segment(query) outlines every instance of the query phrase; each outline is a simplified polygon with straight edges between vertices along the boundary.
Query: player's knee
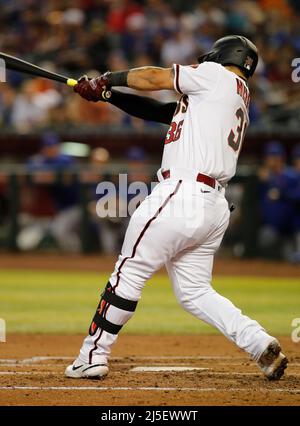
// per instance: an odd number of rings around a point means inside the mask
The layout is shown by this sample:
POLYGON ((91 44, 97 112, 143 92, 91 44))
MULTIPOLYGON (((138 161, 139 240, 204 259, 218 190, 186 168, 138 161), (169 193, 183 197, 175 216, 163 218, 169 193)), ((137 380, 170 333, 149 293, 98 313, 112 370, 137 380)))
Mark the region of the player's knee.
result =
POLYGON ((109 280, 111 284, 115 289, 116 294, 117 294, 121 297, 125 298, 129 297, 134 300, 140 300, 142 290, 145 284, 145 280, 137 279, 131 276, 127 276, 126 274, 122 274, 122 275, 118 280, 118 276, 111 276, 109 280))
POLYGON ((204 301, 205 296, 209 293, 214 292, 214 291, 210 286, 206 286, 202 288, 181 290, 180 293, 175 294, 180 305, 185 311, 190 312, 194 311, 195 307, 196 306, 201 307, 202 301, 204 301))
POLYGON ((127 264, 122 267, 122 262, 124 262, 124 257, 119 257, 119 266, 117 263, 115 270, 111 276, 109 280, 112 286, 116 288, 117 294, 125 298, 130 295, 134 300, 138 300, 144 287, 146 282, 151 278, 153 271, 146 266, 143 267, 136 262, 130 259, 127 264))
POLYGON ((185 299, 186 298, 183 298, 177 297, 178 302, 181 307, 182 308, 186 311, 189 312, 191 308, 190 305, 190 301, 185 299))

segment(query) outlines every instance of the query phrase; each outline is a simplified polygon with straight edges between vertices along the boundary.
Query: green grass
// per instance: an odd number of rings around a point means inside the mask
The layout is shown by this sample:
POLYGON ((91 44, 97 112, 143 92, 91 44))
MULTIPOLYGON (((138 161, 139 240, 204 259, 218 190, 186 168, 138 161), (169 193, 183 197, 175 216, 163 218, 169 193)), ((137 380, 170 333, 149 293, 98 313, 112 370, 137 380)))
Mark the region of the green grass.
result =
MULTIPOLYGON (((8 332, 75 333, 86 332, 97 305, 100 292, 107 283, 108 275, 82 272, 24 271, 0 270, 0 317, 6 320, 8 332)), ((231 300, 247 314, 257 320, 273 334, 291 334, 291 320, 300 316, 300 279, 241 277, 215 277, 213 284, 216 290, 231 300)), ((166 334, 184 334, 201 333, 210 334, 216 332, 213 328, 196 319, 181 309, 177 303, 167 276, 163 275, 157 275, 145 286, 142 299, 134 316, 124 330, 129 333, 166 334)))

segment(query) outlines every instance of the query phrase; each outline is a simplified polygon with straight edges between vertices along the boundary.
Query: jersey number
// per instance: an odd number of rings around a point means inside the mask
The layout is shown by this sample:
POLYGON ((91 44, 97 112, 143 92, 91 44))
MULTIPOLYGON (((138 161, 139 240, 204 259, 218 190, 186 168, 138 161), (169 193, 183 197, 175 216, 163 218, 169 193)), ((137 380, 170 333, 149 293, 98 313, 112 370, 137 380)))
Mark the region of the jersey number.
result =
POLYGON ((169 130, 166 136, 165 143, 166 144, 177 141, 180 137, 184 120, 182 120, 177 124, 176 122, 172 122, 170 126, 169 130))
POLYGON ((247 126, 247 122, 245 120, 245 116, 244 112, 242 108, 239 108, 236 112, 236 116, 239 120, 239 124, 236 130, 236 134, 232 129, 228 137, 228 143, 231 148, 235 151, 238 151, 242 142, 243 142, 244 137, 247 126))

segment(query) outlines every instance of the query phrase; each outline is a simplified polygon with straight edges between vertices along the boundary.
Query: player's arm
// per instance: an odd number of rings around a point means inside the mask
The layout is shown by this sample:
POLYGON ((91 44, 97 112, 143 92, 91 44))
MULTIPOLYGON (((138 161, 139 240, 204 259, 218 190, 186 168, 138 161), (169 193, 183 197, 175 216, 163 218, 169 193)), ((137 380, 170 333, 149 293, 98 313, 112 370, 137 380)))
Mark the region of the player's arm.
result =
POLYGON ((74 86, 74 91, 80 94, 80 96, 89 101, 97 102, 101 100, 107 101, 131 115, 147 120, 154 121, 166 124, 170 124, 176 108, 177 102, 163 103, 150 98, 126 93, 121 93, 111 89, 111 96, 108 98, 109 89, 113 86, 123 86, 135 88, 140 87, 140 90, 151 90, 154 84, 158 87, 163 89, 173 84, 173 74, 171 69, 166 69, 151 67, 145 67, 132 70, 112 73, 108 72, 101 76, 90 80, 86 75, 80 78, 78 84, 74 86), (134 76, 135 83, 129 83, 134 76), (171 84, 168 79, 171 78, 171 84), (135 78, 136 74, 139 77, 135 78))
POLYGON ((144 91, 170 90, 174 90, 174 73, 173 68, 168 68, 168 69, 157 67, 148 66, 146 67, 137 68, 126 71, 114 72, 108 72, 98 78, 100 83, 100 81, 109 88, 120 86, 125 86, 134 89, 144 91))
POLYGON ((96 78, 90 79, 86 76, 81 77, 78 82, 74 87, 74 91, 80 94, 80 96, 87 100, 96 102, 102 99, 103 93, 104 90, 108 90, 113 87, 129 87, 137 90, 146 91, 154 91, 167 89, 174 90, 174 72, 172 67, 167 69, 156 67, 141 67, 143 68, 138 68, 127 71, 113 72, 108 72, 96 78))
POLYGON ((127 113, 138 118, 150 121, 166 124, 170 124, 177 106, 177 103, 175 102, 164 103, 148 97, 140 96, 133 94, 124 93, 114 90, 111 90, 111 96, 107 100, 108 102, 127 113))
POLYGON ((123 81, 121 80, 124 79, 126 85, 131 88, 142 91, 145 90, 151 91, 164 90, 174 90, 174 76, 173 69, 171 68, 166 69, 158 67, 153 67, 149 66, 149 67, 136 68, 131 70, 117 73, 111 73, 108 77, 111 83, 111 86, 117 86, 119 81, 123 81))

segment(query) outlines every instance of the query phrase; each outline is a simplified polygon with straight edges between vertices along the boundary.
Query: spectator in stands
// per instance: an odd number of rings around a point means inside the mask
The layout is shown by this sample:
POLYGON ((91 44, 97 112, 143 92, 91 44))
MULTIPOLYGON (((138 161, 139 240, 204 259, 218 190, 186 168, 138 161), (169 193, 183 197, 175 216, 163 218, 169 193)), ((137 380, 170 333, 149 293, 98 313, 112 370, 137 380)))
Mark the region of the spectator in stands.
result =
POLYGON ((293 148, 292 153, 292 157, 291 157, 293 164, 294 168, 296 172, 300 179, 300 144, 298 144, 293 148))
POLYGON ((13 125, 13 112, 16 99, 16 92, 10 85, 6 84, 1 84, 0 82, 0 123, 2 127, 12 127, 13 125))
MULTIPOLYGON (((81 0, 77 1, 71 0, 43 2, 38 0, 16 1, 6 0, 1 2, 1 23, 0 50, 66 75, 77 77, 85 73, 92 77, 108 69, 115 71, 154 63, 159 66, 170 66, 175 60, 184 64, 196 61, 197 54, 208 50, 215 39, 229 33, 242 32, 256 43, 262 54, 256 73, 251 83, 252 101, 250 105, 250 116, 253 128, 274 130, 275 126, 280 124, 298 131, 299 119, 300 92, 291 78, 291 60, 300 56, 300 36, 299 27, 300 11, 299 0, 231 0, 224 2, 213 0, 81 0)), ((7 83, 0 84, 0 122, 3 129, 7 127, 22 133, 51 128, 86 131, 89 126, 101 131, 106 127, 115 130, 144 131, 157 125, 130 117, 107 103, 87 103, 75 97, 68 86, 42 79, 38 79, 7 71, 7 83)), ((294 172, 286 167, 283 148, 269 147, 266 152, 264 165, 260 172, 260 206, 263 223, 259 240, 262 251, 279 253, 276 241, 292 240, 298 225, 297 188, 292 184, 299 162, 295 154, 294 172)), ((22 190, 23 201, 35 218, 39 215, 47 218, 46 231, 41 233, 50 232, 49 217, 67 217, 68 211, 80 216, 75 200, 78 196, 72 185, 55 185, 50 178, 54 170, 72 166, 73 160, 59 155, 59 146, 44 146, 38 157, 30 161, 28 167, 37 167, 35 192, 22 190), (45 168, 49 169, 48 183, 45 168), (28 206, 32 197, 33 204, 28 206)), ((67 231, 71 238, 61 239, 62 247, 66 242, 76 252, 80 246, 77 233, 67 231)), ((143 180, 143 176, 138 177, 138 160, 132 160, 128 158, 133 180, 143 180)), ((176 99, 171 91, 164 91, 156 94, 163 101, 171 101, 176 99)), ((294 251, 287 249, 288 244, 283 244, 285 256, 292 259, 294 251)), ((113 251, 116 239, 112 238, 109 246, 103 249, 108 252, 113 251)), ((100 241, 110 241, 101 234, 99 226, 100 241)), ((73 222, 68 220, 66 226, 73 222)))
POLYGON ((118 196, 118 187, 117 176, 106 175, 103 171, 103 167, 107 164, 110 158, 109 152, 104 147, 99 147, 92 150, 90 158, 90 168, 87 172, 85 180, 89 187, 88 196, 89 200, 88 207, 89 215, 91 224, 96 233, 101 251, 107 255, 113 255, 119 251, 126 227, 125 223, 126 219, 127 204, 123 203, 118 196))
POLYGON ((125 153, 127 161, 126 170, 120 175, 105 176, 102 172, 102 182, 99 173, 99 169, 108 161, 109 157, 108 152, 102 148, 93 149, 90 162, 92 166, 98 165, 98 174, 95 176, 91 185, 90 197, 92 200, 89 205, 90 218, 94 227, 96 227, 100 246, 103 253, 108 255, 115 254, 119 250, 122 243, 129 219, 129 214, 132 214, 138 205, 150 191, 151 177, 145 166, 147 161, 145 151, 139 147, 132 147, 125 153), (97 188, 96 194, 96 188, 99 181, 102 186, 97 188))
MULTIPOLYGON (((252 82, 252 109, 251 114, 256 126, 272 126, 274 122, 282 122, 297 127, 300 95, 291 79, 291 61, 300 56, 299 15, 300 11, 297 0, 272 0, 249 1, 241 0, 221 2, 214 0, 195 1, 167 0, 78 1, 70 0, 45 2, 31 0, 26 2, 6 1, 1 3, 1 25, 0 50, 10 53, 67 75, 79 76, 88 70, 102 71, 131 68, 141 55, 147 55, 150 63, 169 66, 174 61, 188 63, 196 61, 197 54, 210 48, 214 40, 230 33, 242 32, 257 44, 262 54, 256 76, 252 82), (116 56, 123 57, 124 67, 115 61, 116 56)), ((61 103, 52 106, 47 114, 48 105, 44 98, 42 105, 36 101, 40 94, 25 81, 22 75, 8 72, 8 84, 18 95, 7 102, 8 113, 3 116, 0 94, 0 114, 4 125, 12 125, 21 130, 30 130, 53 121, 53 110, 59 109, 56 120, 65 115, 63 111, 74 99, 70 90, 64 90, 63 85, 57 85, 57 93, 46 96, 52 102, 59 102, 58 95, 63 92, 61 103), (12 106, 13 119, 9 113, 12 106)), ((112 122, 104 120, 106 124, 115 124, 117 117, 122 124, 123 116, 110 114, 112 122)), ((70 117, 73 125, 80 124, 76 113, 70 117)), ((97 125, 93 120, 90 125, 97 125)), ((134 120, 128 124, 135 125, 134 120)))
POLYGON ((5 227, 7 224, 9 216, 9 212, 10 208, 9 199, 7 180, 6 176, 0 174, 0 246, 4 239, 5 231, 5 227))
POLYGON ((52 217, 48 217, 47 221, 43 220, 40 224, 36 217, 31 217, 31 220, 26 220, 26 225, 19 234, 18 239, 20 249, 32 249, 39 245, 42 239, 47 235, 51 235, 62 250, 73 252, 79 252, 81 248, 80 236, 79 233, 81 216, 81 212, 78 202, 78 187, 70 175, 62 174, 61 181, 58 177, 57 173, 71 171, 74 161, 71 157, 64 155, 60 153, 60 141, 57 135, 52 133, 48 133, 43 136, 41 151, 37 154, 28 160, 27 167, 32 176, 33 183, 42 189, 47 195, 47 199, 52 199, 54 212, 52 217))
POLYGON ((297 180, 294 170, 286 166, 286 153, 281 143, 277 141, 271 141, 265 148, 263 167, 259 170, 259 205, 262 225, 259 231, 258 244, 262 254, 271 257, 279 257, 289 258, 291 253, 291 246, 293 238, 294 226, 293 227, 294 217, 294 201, 291 192, 296 188, 297 180))
POLYGON ((138 146, 134 146, 129 148, 126 154, 128 179, 129 184, 132 182, 141 182, 145 183, 148 188, 148 191, 151 191, 149 186, 151 181, 151 177, 147 168, 147 158, 146 153, 144 149, 138 146))
POLYGON ((300 144, 296 145, 292 151, 292 161, 296 175, 297 181, 297 185, 291 191, 290 197, 293 199, 294 205, 294 215, 293 219, 294 235, 294 242, 295 244, 294 249, 290 257, 290 260, 295 263, 300 263, 300 144))
POLYGON ((21 90, 17 96, 16 96, 12 111, 12 125, 16 127, 16 129, 22 132, 28 132, 33 127, 41 126, 46 120, 48 111, 59 104, 62 99, 62 95, 51 87, 51 83, 45 86, 44 82, 39 79, 34 79, 32 80, 26 80, 23 84, 21 90))

